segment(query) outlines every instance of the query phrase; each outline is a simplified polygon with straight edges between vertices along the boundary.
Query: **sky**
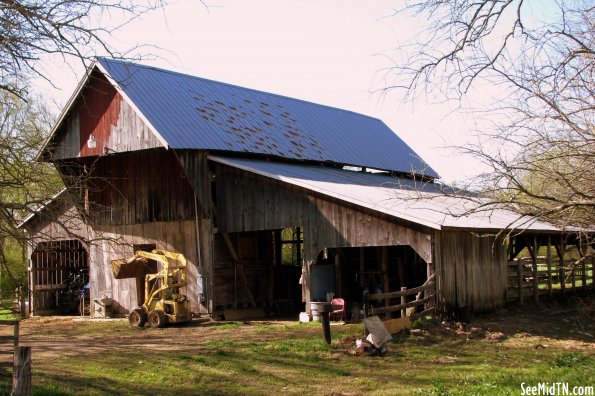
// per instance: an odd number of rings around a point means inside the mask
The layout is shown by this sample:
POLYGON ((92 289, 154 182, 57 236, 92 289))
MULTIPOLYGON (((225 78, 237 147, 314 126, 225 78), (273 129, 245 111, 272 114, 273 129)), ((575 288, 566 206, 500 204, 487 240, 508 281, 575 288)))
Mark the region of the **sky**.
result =
MULTIPOLYGON (((109 38, 110 44, 121 52, 139 46, 133 53, 144 55, 141 63, 353 111, 381 119, 439 173, 446 182, 462 180, 478 172, 478 164, 453 152, 452 145, 465 145, 477 121, 460 109, 457 103, 433 103, 432 98, 417 98, 413 103, 406 102, 398 92, 380 93, 386 84, 399 47, 417 36, 428 21, 393 14, 395 7, 403 6, 400 0, 375 0, 371 2, 356 0, 205 0, 206 7, 198 0, 171 0, 168 5, 126 25, 109 38)), ((40 80, 36 82, 37 89, 60 108, 66 103, 84 72, 84 67, 76 61, 65 67, 60 58, 46 61, 46 74, 53 84, 40 80)), ((118 15, 102 15, 99 23, 118 23, 118 15)))

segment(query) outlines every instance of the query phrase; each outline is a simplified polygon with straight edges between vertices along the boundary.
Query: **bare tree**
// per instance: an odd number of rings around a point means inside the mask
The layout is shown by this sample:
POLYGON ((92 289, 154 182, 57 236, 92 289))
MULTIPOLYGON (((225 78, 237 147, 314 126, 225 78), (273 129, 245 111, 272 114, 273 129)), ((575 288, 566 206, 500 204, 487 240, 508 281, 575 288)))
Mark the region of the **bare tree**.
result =
POLYGON ((561 227, 577 226, 594 229, 595 223, 595 175, 594 80, 595 8, 588 1, 555 1, 505 0, 455 1, 432 0, 412 2, 398 12, 429 20, 429 29, 418 40, 403 48, 402 61, 389 71, 393 81, 385 90, 402 90, 410 100, 421 93, 431 93, 447 99, 461 100, 472 90, 492 88, 500 92, 500 102, 475 113, 476 117, 489 120, 491 124, 483 123, 475 141, 458 149, 484 163, 488 170, 464 186, 478 189, 491 200, 479 199, 474 210, 484 210, 495 207, 511 209, 523 216, 547 220, 561 227))
POLYGON ((120 58, 126 55, 115 50, 109 43, 109 36, 115 33, 123 24, 111 26, 110 19, 122 20, 125 24, 149 11, 163 5, 163 0, 153 0, 138 2, 133 0, 117 1, 91 0, 0 0, 0 90, 9 92, 21 98, 25 98, 28 87, 27 80, 34 75, 50 80, 44 73, 41 57, 45 55, 58 55, 66 60, 77 59, 87 65, 97 53, 120 58))
POLYGON ((4 273, 11 274, 7 258, 8 246, 21 241, 21 233, 15 228, 19 220, 24 218, 31 211, 47 202, 47 197, 56 193, 61 187, 61 181, 57 173, 51 165, 33 161, 46 136, 52 119, 47 110, 30 100, 26 102, 15 98, 13 94, 6 92, 1 92, 0 111, 0 264, 4 273))

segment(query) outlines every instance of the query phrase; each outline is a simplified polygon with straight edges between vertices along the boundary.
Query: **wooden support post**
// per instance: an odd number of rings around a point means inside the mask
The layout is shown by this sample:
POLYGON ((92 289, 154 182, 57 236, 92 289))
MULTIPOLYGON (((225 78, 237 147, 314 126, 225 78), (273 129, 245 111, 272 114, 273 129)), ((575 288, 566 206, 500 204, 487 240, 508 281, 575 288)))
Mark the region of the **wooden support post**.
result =
POLYGON ((551 243, 551 236, 548 236, 547 243, 547 262, 548 284, 548 291, 550 298, 553 294, 552 283, 552 264, 551 243))
POLYGON ((363 273, 365 270, 365 260, 364 247, 360 247, 359 253, 360 253, 359 261, 360 267, 360 273, 363 273))
POLYGON ((340 248, 338 248, 334 250, 335 269, 335 280, 337 297, 342 297, 342 269, 341 265, 340 248))
POLYGON ((576 260, 575 263, 574 263, 571 271, 572 279, 572 291, 575 292, 576 290, 576 269, 577 271, 576 260))
POLYGON ((244 288, 249 300, 252 307, 256 307, 256 303, 252 292, 250 288, 244 271, 243 264, 239 261, 239 257, 234 247, 228 234, 223 232, 223 237, 231 257, 242 282, 244 288))
MULTIPOLYGON (((389 288, 388 264, 388 247, 384 246, 380 248, 381 258, 381 269, 383 273, 384 281, 384 293, 388 293, 390 291, 389 288)), ((387 308, 390 304, 390 299, 386 298, 388 299, 385 299, 385 305, 387 308)))
MULTIPOLYGON (((401 298, 401 305, 405 304, 407 303, 407 299, 406 295, 402 295, 401 298)), ((401 311, 401 316, 402 318, 406 317, 406 308, 403 308, 401 311)), ((401 287, 401 290, 402 292, 407 290, 407 287, 401 287)))
POLYGON ((582 278, 581 276, 582 282, 582 289, 585 290, 586 290, 587 277, 587 273, 586 260, 583 260, 582 263, 582 278))
POLYGON ((13 345, 16 349, 17 346, 19 346, 19 339, 20 327, 20 323, 19 321, 15 321, 14 324, 14 330, 13 345))
POLYGON ((323 310, 325 311, 320 313, 323 330, 323 334, 325 341, 327 344, 331 344, 331 336, 330 323, 329 312, 325 310, 323 310))
POLYGON ((524 300, 523 291, 523 272, 522 263, 520 259, 517 259, 517 263, 518 287, 518 297, 520 305, 523 305, 524 300))
POLYGON ((269 307, 272 307, 274 303, 274 274, 276 261, 276 257, 275 250, 276 246, 279 242, 276 238, 276 233, 274 230, 269 237, 271 242, 270 247, 271 250, 268 251, 272 253, 272 259, 268 260, 268 264, 269 276, 267 288, 267 302, 269 307))
POLYGON ((560 281, 561 291, 564 295, 566 291, 565 278, 566 277, 564 268, 565 264, 564 255, 565 257, 565 245, 563 240, 560 241, 559 253, 560 281))
POLYGON ((404 286, 406 285, 405 275, 405 271, 404 258, 402 257, 397 257, 398 266, 399 280, 399 286, 403 287, 404 286))
POLYGON ((533 241, 533 250, 534 254, 532 256, 532 267, 533 281, 533 285, 534 290, 533 292, 534 296, 534 300, 537 304, 539 301, 539 291, 538 287, 539 285, 538 278, 537 261, 539 246, 538 240, 537 236, 534 236, 533 241))
POLYGON ((11 395, 27 396, 31 395, 31 347, 25 346, 17 346, 14 351, 13 372, 13 379, 11 395))

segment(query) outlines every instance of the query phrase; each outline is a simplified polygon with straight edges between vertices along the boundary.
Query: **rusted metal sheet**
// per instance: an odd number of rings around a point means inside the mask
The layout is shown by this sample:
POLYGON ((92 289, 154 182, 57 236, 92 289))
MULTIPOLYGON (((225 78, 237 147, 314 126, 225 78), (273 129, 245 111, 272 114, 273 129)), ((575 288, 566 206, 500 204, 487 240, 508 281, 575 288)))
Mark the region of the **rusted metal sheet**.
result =
POLYGON ((298 160, 323 161, 362 166, 437 177, 436 173, 404 142, 380 120, 359 114, 326 106, 155 68, 118 61, 99 58, 97 66, 119 84, 119 88, 166 143, 174 149, 195 149, 260 154, 298 160))

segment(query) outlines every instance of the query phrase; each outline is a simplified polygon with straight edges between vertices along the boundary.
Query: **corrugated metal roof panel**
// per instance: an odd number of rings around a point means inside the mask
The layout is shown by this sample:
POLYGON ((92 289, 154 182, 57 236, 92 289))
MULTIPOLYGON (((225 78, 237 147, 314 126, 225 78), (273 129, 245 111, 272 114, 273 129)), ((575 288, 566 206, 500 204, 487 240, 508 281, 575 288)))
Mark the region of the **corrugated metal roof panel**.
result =
POLYGON ((421 183, 408 179, 396 178, 383 174, 350 171, 319 166, 312 166, 214 156, 209 156, 211 160, 298 186, 405 220, 436 229, 444 227, 483 230, 524 229, 534 231, 559 231, 558 228, 548 223, 528 218, 520 218, 516 213, 501 209, 492 209, 466 215, 464 213, 477 205, 475 200, 441 194, 440 186, 433 183, 421 183))
POLYGON ((156 130, 169 146, 175 149, 197 149, 264 154, 300 160, 327 161, 338 163, 437 177, 437 173, 427 164, 404 142, 380 120, 359 114, 326 106, 155 68, 129 63, 99 58, 98 62, 156 130))

